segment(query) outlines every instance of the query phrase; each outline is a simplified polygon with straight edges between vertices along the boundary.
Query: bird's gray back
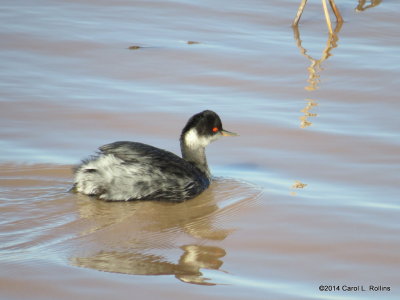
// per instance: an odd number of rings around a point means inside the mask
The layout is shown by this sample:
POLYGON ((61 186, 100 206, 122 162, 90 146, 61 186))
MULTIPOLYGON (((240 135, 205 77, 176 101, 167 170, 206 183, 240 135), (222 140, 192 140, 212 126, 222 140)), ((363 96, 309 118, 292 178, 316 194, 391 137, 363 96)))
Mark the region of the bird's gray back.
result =
POLYGON ((180 201, 194 197, 208 187, 209 183, 209 179, 197 168, 189 162, 170 152, 145 144, 134 142, 116 142, 99 147, 99 155, 83 163, 78 169, 76 175, 87 176, 83 178, 89 183, 97 186, 95 190, 100 192, 99 197, 108 200, 131 200, 131 199, 180 201))

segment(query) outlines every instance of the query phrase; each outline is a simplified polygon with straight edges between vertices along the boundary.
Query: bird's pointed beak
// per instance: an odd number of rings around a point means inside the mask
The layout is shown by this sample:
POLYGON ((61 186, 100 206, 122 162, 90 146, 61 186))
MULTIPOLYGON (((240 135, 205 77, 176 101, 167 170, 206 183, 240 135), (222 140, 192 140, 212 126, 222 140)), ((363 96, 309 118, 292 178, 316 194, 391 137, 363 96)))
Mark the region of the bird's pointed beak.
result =
POLYGON ((223 136, 238 136, 239 134, 225 130, 222 130, 220 131, 223 136))

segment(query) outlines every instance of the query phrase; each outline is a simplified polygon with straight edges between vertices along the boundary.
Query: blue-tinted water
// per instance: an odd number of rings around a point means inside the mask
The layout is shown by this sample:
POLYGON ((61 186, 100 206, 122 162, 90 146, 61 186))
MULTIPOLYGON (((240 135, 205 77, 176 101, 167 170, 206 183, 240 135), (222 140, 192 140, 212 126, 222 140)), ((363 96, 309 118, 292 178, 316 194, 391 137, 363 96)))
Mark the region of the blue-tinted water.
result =
POLYGON ((0 19, 0 208, 1 296, 10 299, 131 298, 133 294, 144 299, 165 298, 184 298, 263 299, 397 299, 399 295, 399 207, 400 154, 398 89, 400 60, 397 33, 399 2, 387 1, 358 13, 354 11, 359 1, 336 2, 346 22, 330 37, 325 26, 320 2, 309 1, 297 32, 290 25, 298 6, 295 0, 235 2, 147 1, 46 1, 3 1, 0 19), (178 137, 185 122, 193 114, 204 109, 212 109, 219 113, 226 129, 240 133, 239 137, 219 141, 208 148, 208 161, 217 180, 203 196, 178 206, 162 203, 103 203, 68 193, 72 180, 71 168, 101 145, 118 140, 137 140, 179 153, 178 137), (339 286, 339 291, 319 291, 319 285, 339 286), (344 291, 344 286, 362 286, 368 291, 344 291), (370 292, 370 285, 381 288, 370 292))

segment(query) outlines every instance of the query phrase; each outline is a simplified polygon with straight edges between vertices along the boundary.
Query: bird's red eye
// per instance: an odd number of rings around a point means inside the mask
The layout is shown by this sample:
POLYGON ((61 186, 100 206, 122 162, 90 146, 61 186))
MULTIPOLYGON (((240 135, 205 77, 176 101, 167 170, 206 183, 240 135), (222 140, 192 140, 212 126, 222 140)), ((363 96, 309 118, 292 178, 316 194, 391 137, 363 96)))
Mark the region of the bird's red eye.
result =
POLYGON ((218 132, 220 130, 216 127, 215 127, 211 130, 214 132, 218 132))

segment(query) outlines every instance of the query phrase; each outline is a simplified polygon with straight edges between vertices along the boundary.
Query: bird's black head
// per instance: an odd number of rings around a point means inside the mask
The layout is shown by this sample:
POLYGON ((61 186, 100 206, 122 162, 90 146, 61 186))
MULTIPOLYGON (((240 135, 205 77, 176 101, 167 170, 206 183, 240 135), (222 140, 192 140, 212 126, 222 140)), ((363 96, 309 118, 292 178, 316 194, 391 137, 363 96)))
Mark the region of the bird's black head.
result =
POLYGON ((192 116, 188 121, 182 131, 181 139, 187 146, 192 147, 204 147, 213 141, 224 135, 229 136, 238 135, 228 131, 226 131, 223 129, 221 120, 219 116, 214 112, 210 110, 206 110, 192 116))
POLYGON ((213 135, 217 133, 218 131, 222 130, 222 123, 220 117, 214 112, 210 110, 206 110, 192 116, 188 121, 181 134, 183 134, 195 128, 199 136, 204 136, 213 135))

